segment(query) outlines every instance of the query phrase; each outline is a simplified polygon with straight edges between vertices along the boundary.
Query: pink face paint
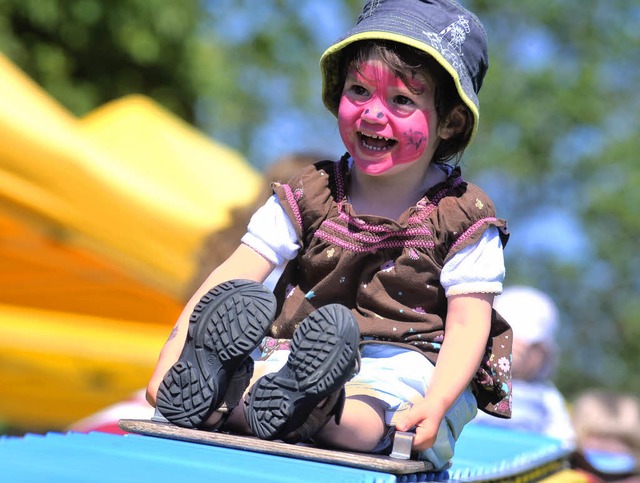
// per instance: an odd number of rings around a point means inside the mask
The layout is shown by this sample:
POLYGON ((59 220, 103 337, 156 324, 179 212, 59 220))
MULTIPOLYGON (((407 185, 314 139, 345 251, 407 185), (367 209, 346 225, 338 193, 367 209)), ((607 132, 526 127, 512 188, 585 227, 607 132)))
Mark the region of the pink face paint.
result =
POLYGON ((360 72, 354 69, 348 74, 339 105, 338 120, 340 134, 347 149, 352 156, 357 167, 364 173, 375 176, 386 172, 395 166, 412 163, 426 156, 429 163, 439 140, 436 134, 437 121, 432 90, 424 80, 412 79, 410 90, 382 61, 371 59, 360 65, 360 72))

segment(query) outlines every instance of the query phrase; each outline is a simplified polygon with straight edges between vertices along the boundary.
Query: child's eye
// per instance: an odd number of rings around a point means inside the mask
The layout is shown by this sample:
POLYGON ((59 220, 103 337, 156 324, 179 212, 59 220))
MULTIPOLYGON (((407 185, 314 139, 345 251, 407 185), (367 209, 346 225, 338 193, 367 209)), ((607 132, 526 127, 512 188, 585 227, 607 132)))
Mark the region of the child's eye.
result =
POLYGON ((398 95, 394 97, 394 101, 396 104, 403 105, 411 105, 414 103, 413 102, 410 98, 403 95, 398 95))
POLYGON ((352 89, 353 93, 359 96, 365 95, 368 93, 367 89, 360 85, 356 84, 354 84, 351 89, 352 89))

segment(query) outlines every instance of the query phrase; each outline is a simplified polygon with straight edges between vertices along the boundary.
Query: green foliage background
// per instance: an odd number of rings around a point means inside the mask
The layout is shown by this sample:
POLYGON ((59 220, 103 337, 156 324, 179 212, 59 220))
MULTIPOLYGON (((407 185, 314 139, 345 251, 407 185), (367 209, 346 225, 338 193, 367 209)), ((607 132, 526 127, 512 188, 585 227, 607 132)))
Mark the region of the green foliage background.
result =
MULTIPOLYGON (((463 160, 466 176, 481 184, 494 198, 502 216, 511 220, 512 239, 507 249, 507 284, 530 283, 552 294, 561 309, 564 324, 559 341, 562 357, 557 383, 569 397, 592 385, 640 394, 640 258, 636 253, 640 232, 640 172, 639 153, 640 112, 638 55, 640 44, 640 7, 635 0, 528 0, 510 1, 468 0, 463 3, 479 14, 490 36, 491 66, 481 93, 482 117, 479 134, 463 160)), ((258 167, 266 162, 257 139, 274 114, 312 120, 328 118, 319 100, 318 58, 329 42, 328 26, 347 28, 357 16, 359 0, 326 0, 336 14, 330 19, 314 16, 314 1, 280 0, 184 0, 177 2, 162 0, 0 0, 0 50, 75 114, 82 115, 96 107, 128 93, 145 93, 212 136, 241 150, 258 167)))

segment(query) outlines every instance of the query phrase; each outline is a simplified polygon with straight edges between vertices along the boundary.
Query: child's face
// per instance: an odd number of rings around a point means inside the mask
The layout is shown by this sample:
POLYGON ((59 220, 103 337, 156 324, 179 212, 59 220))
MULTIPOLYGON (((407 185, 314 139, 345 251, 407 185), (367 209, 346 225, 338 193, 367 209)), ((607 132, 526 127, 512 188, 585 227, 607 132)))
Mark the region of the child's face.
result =
POLYGON ((399 170, 398 166, 405 165, 421 160, 429 164, 440 139, 437 134, 437 118, 434 97, 433 83, 421 75, 410 79, 411 89, 382 61, 374 57, 363 63, 358 70, 353 68, 347 74, 338 110, 338 121, 340 134, 357 167, 366 174, 374 176, 399 170))
POLYGON ((514 337, 512 351, 512 374, 515 379, 528 380, 532 380, 536 379, 549 356, 543 344, 537 343, 530 344, 514 337))

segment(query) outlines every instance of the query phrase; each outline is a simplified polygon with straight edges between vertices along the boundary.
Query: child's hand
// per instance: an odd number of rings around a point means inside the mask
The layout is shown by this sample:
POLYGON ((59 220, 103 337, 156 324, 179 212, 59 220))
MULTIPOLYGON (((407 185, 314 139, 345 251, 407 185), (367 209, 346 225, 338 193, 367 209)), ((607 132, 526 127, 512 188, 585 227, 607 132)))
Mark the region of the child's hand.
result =
POLYGON ((441 409, 437 408, 427 400, 423 400, 415 405, 401 416, 396 423, 396 429, 400 431, 409 431, 415 426, 415 436, 413 444, 413 451, 421 451, 430 448, 434 444, 444 413, 441 409))

